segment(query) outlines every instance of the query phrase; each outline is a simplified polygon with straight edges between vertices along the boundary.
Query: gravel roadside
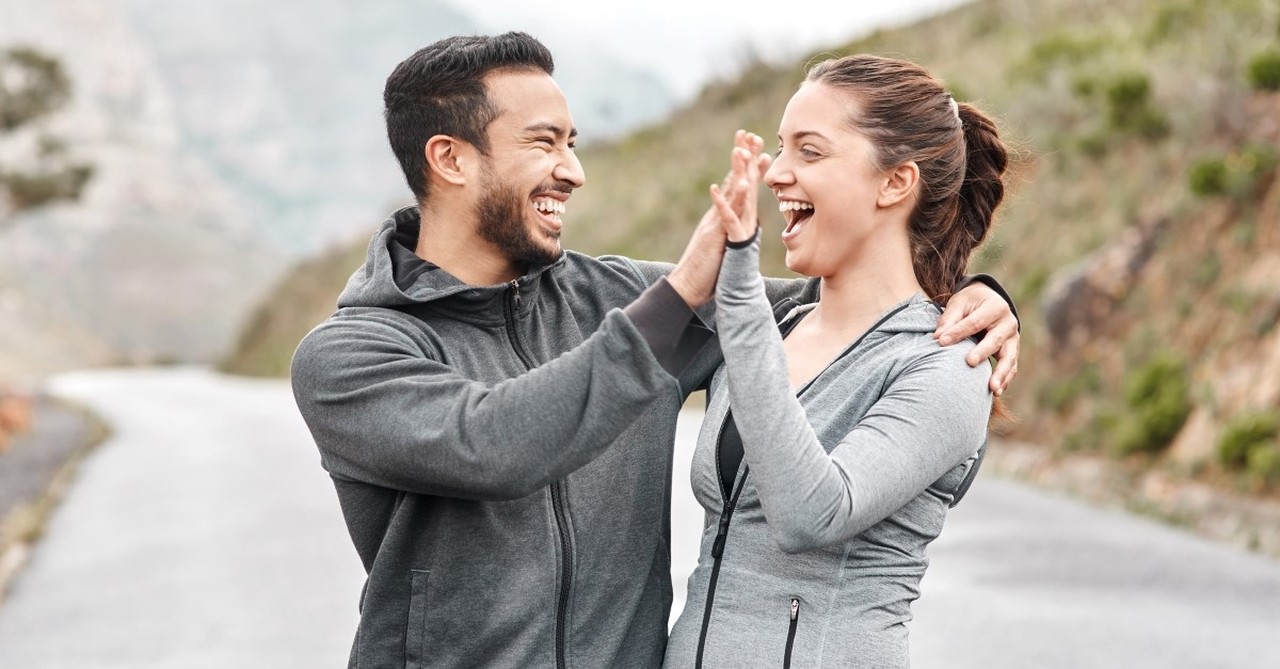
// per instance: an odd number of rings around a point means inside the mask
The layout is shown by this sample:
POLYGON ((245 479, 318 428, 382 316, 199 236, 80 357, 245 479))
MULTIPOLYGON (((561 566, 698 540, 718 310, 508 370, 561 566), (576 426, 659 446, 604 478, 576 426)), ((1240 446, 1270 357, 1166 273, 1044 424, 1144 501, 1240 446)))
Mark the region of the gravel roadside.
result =
POLYGON ((107 426, 86 410, 59 399, 39 395, 33 402, 34 419, 32 429, 15 437, 8 450, 0 454, 0 603, 4 600, 8 585, 25 563, 33 543, 38 540, 45 522, 72 481, 78 464, 94 446, 104 440, 108 433, 107 426))

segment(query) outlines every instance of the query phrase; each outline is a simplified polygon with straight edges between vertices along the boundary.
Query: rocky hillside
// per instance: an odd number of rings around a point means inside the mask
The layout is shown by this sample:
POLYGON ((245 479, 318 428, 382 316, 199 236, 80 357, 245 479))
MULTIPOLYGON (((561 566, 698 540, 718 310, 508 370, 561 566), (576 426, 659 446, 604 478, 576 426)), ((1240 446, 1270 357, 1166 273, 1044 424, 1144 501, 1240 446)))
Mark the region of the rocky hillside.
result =
MULTIPOLYGON (((814 56, 867 51, 916 59, 948 82, 956 97, 976 102, 996 115, 1015 152, 1009 197, 994 234, 973 261, 973 269, 994 272, 1013 291, 1024 317, 1022 371, 1008 400, 1020 421, 1003 429, 1008 437, 1072 452, 1103 455, 1124 466, 1155 469, 1227 488, 1273 495, 1280 481, 1280 189, 1275 178, 1280 138, 1280 8, 1272 0, 1039 0, 981 0, 912 26, 874 34, 814 56)), ((570 202, 566 242, 581 250, 674 260, 706 200, 706 186, 722 175, 726 140, 737 126, 773 135, 781 110, 804 71, 800 61, 783 67, 755 66, 736 80, 713 85, 666 122, 581 153, 591 184, 570 202)), ((354 248, 307 267, 306 300, 322 302, 302 311, 262 310, 240 351, 261 370, 281 371, 296 340, 325 313, 361 254, 354 248)), ((779 219, 767 221, 766 252, 772 271, 780 273, 779 219)), ((302 300, 293 281, 275 304, 302 300)))

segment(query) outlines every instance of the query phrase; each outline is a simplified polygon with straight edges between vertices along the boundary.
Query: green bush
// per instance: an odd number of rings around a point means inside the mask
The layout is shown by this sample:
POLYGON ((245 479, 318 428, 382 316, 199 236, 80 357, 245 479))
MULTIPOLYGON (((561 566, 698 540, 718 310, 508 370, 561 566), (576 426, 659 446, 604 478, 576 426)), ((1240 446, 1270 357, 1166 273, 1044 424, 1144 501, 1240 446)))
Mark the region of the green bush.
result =
POLYGON ((1274 148, 1263 145, 1249 145, 1229 152, 1223 156, 1205 156, 1193 164, 1188 175, 1189 186, 1193 194, 1200 197, 1212 197, 1226 195, 1238 197, 1248 197, 1279 162, 1274 148))
POLYGON ((1165 448, 1179 432, 1191 410, 1190 383, 1186 366, 1179 358, 1168 352, 1157 356, 1130 375, 1126 387, 1126 398, 1129 411, 1116 436, 1115 449, 1121 455, 1156 452, 1165 448))
POLYGON ((1273 412, 1251 412, 1234 417, 1225 427, 1217 445, 1218 460, 1224 467, 1235 469, 1250 467, 1251 453, 1256 449, 1271 449, 1280 431, 1280 416, 1273 412))
POLYGON ((1169 133, 1169 124, 1163 112, 1150 104, 1151 86, 1149 78, 1144 73, 1129 73, 1120 76, 1108 83, 1105 90, 1109 124, 1114 130, 1134 132, 1147 139, 1160 139, 1169 133))
POLYGON ((1200 197, 1208 197, 1226 194, 1228 184, 1228 173, 1225 163, 1221 157, 1207 157, 1199 160, 1192 166, 1189 175, 1189 184, 1193 194, 1200 197))
POLYGON ((1271 91, 1280 90, 1280 49, 1273 48, 1256 55, 1249 63, 1248 78, 1250 84, 1254 89, 1271 91))
POLYGON ((1254 479, 1264 484, 1273 484, 1280 481, 1280 448, 1275 443, 1269 444, 1260 444, 1249 451, 1246 471, 1254 479))
POLYGON ((1086 75, 1081 75, 1073 79, 1071 87, 1073 93, 1080 98, 1092 98, 1099 88, 1099 83, 1096 78, 1086 75))
POLYGON ((1094 132, 1080 137, 1077 142, 1077 146, 1082 153, 1090 158, 1097 159, 1103 157, 1107 152, 1110 147, 1110 139, 1106 132, 1094 132))

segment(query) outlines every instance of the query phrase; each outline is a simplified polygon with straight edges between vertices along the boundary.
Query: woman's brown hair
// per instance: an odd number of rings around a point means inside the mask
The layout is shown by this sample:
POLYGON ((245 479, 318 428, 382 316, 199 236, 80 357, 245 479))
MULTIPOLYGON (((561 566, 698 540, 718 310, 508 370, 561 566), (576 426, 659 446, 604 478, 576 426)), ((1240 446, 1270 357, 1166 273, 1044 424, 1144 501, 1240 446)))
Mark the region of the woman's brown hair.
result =
POLYGON ((820 62, 810 69, 805 81, 825 84, 852 94, 854 103, 847 123, 874 142, 879 169, 888 169, 914 160, 920 172, 919 195, 908 224, 915 276, 929 298, 945 303, 966 271, 970 254, 986 236, 1004 193, 1003 176, 1009 157, 992 120, 970 104, 956 103, 940 82, 918 65, 906 61, 862 54, 820 62))

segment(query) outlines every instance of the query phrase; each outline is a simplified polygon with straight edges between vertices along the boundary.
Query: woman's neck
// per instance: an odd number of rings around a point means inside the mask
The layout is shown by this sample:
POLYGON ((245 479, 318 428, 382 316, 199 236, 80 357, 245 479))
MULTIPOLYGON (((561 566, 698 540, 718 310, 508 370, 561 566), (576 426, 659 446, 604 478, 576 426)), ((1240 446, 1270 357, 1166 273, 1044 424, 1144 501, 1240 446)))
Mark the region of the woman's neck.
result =
POLYGON ((821 279, 820 299, 809 317, 815 319, 814 324, 833 331, 864 330, 889 308, 923 291, 914 273, 909 244, 893 244, 870 250, 860 259, 847 263, 837 272, 821 279))

